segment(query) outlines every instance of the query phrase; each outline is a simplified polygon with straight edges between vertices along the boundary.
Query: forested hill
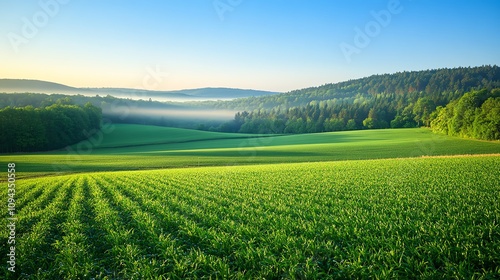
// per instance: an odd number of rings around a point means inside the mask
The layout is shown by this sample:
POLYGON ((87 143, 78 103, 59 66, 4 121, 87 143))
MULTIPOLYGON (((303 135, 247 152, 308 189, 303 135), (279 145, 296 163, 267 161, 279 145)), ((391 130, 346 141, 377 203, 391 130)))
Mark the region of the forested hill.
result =
MULTIPOLYGON (((434 112, 439 106, 444 107, 452 101, 461 98, 467 92, 486 90, 488 97, 497 98, 500 91, 500 68, 496 66, 481 66, 483 67, 446 69, 398 73, 390 75, 378 75, 356 80, 293 91, 288 93, 260 98, 240 99, 228 102, 212 104, 219 108, 240 110, 233 121, 223 124, 218 130, 228 132, 259 133, 309 133, 360 129, 393 128, 430 126, 434 112)), ((497 107, 489 109, 479 116, 488 115, 497 107)), ((494 132, 485 132, 480 135, 499 135, 494 132)), ((492 137, 480 136, 489 139, 492 137)), ((491 129, 496 129, 494 124, 491 129)))
POLYGON ((446 105, 449 101, 460 98, 464 93, 472 90, 485 88, 490 89, 500 87, 500 66, 482 66, 480 67, 467 67, 406 72, 401 72, 393 74, 374 75, 369 77, 297 90, 286 93, 268 96, 244 98, 225 102, 205 102, 214 107, 228 109, 246 110, 263 109, 301 107, 321 101, 330 101, 327 103, 345 102, 352 103, 356 101, 360 102, 383 95, 388 97, 390 102, 397 96, 402 96, 415 100, 421 97, 428 97, 438 104, 446 105))

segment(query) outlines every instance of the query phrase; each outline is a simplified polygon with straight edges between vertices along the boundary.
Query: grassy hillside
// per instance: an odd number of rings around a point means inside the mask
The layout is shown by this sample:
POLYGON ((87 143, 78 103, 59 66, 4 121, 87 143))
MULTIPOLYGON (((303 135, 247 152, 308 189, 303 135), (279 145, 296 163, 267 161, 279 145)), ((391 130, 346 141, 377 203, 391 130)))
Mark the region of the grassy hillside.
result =
MULTIPOLYGON (((136 147, 148 146, 154 150, 155 145, 164 144, 199 142, 220 139, 239 139, 259 137, 261 135, 248 134, 220 133, 194 130, 144 125, 122 124, 114 124, 104 129, 100 133, 91 138, 92 142, 92 147, 97 150, 105 148, 133 148, 124 152, 134 152, 136 147)), ((78 149, 79 145, 72 145, 72 149, 78 149)))
POLYGON ((236 165, 347 160, 414 157, 427 156, 467 154, 483 154, 500 153, 500 143, 464 139, 434 134, 427 129, 370 130, 266 137, 255 137, 255 135, 217 133, 200 131, 149 126, 127 125, 114 125, 114 129, 73 146, 66 150, 47 153, 0 156, 0 163, 15 162, 19 168, 20 176, 38 176, 46 174, 97 171, 128 170, 185 167, 236 165))
MULTIPOLYGON (((359 150, 365 152, 392 146, 393 148, 387 150, 389 157, 401 157, 416 156, 400 151, 394 151, 394 147, 400 145, 404 147, 421 149, 427 155, 443 154, 467 154, 500 152, 500 142, 479 141, 445 136, 431 133, 429 129, 398 129, 376 130, 348 131, 324 133, 291 135, 265 135, 210 132, 194 130, 140 125, 116 124, 108 131, 94 136, 89 139, 92 149, 92 154, 96 155, 119 154, 161 154, 186 151, 203 153, 209 151, 218 152, 222 150, 228 151, 254 149, 259 150, 306 151, 316 151, 326 153, 333 151, 327 147, 337 147, 349 153, 359 150), (448 149, 448 153, 444 150, 444 145, 448 149)), ((87 148, 88 143, 79 143, 69 148, 76 151, 80 147, 87 148)), ((364 159, 379 158, 378 153, 368 153, 364 159)), ((61 154, 59 150, 50 154, 61 154)), ((355 157, 349 157, 348 159, 355 159, 355 157)), ((333 158, 338 160, 343 158, 333 158)), ((335 151, 341 153, 344 151, 335 151)))

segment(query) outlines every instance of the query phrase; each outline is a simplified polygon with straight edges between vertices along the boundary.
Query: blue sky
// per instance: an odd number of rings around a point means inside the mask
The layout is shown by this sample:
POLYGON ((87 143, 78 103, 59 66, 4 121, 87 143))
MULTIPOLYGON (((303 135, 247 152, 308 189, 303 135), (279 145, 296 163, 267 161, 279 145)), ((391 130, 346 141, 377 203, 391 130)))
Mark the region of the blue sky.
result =
POLYGON ((46 80, 78 87, 126 87, 165 90, 205 87, 230 87, 285 91, 379 74, 402 71, 491 64, 500 65, 500 1, 492 0, 477 1, 451 0, 342 0, 180 0, 146 1, 49 0, 31 1, 1 0, 0 5, 0 78, 20 78, 46 80))

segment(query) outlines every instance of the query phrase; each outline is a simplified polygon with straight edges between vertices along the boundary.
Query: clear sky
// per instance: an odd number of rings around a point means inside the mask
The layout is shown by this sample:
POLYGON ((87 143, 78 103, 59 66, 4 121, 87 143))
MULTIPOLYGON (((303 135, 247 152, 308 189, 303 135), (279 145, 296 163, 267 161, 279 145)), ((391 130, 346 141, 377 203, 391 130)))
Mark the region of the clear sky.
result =
POLYGON ((229 87, 284 91, 342 81, 377 74, 460 66, 500 65, 500 0, 468 1, 458 0, 202 0, 128 1, 124 0, 0 0, 0 78, 19 78, 45 80, 77 87, 126 87, 159 90, 169 90, 204 87, 229 87))

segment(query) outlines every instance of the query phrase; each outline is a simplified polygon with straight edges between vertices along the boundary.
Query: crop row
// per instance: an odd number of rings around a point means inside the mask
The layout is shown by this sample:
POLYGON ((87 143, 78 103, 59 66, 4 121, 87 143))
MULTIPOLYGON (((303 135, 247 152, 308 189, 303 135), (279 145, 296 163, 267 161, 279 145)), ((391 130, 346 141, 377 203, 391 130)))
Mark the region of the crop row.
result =
MULTIPOLYGON (((20 180, 18 184, 17 241, 18 269, 14 277, 55 279, 61 278, 132 279, 170 278, 174 279, 205 278, 280 278, 303 279, 326 278, 410 278, 417 275, 427 278, 494 278, 500 276, 500 183, 500 157, 463 157, 340 162, 184 169, 149 171, 91 173, 67 176, 20 180)), ((2 255, 7 252, 6 227, 2 221, 2 255)))

